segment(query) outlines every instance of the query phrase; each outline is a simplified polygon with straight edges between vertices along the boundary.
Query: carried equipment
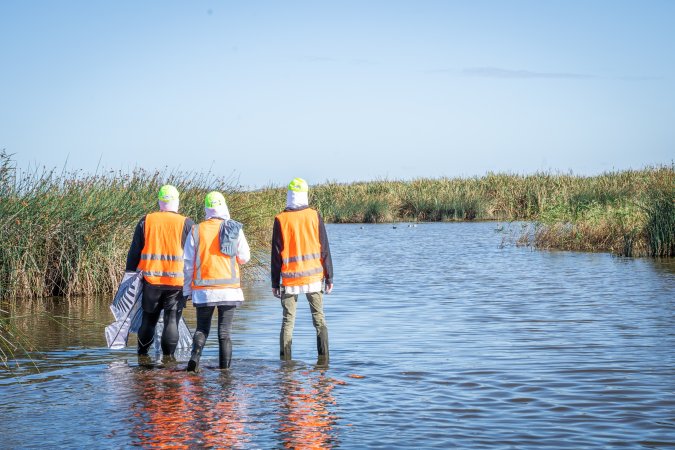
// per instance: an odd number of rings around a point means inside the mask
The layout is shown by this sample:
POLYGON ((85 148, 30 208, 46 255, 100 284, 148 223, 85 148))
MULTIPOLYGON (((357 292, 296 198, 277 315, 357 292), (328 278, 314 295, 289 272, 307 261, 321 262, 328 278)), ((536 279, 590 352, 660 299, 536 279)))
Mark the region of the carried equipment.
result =
MULTIPOLYGON (((119 286, 110 308, 116 321, 105 327, 105 332, 108 348, 115 349, 122 349, 128 345, 128 338, 130 333, 137 333, 142 323, 142 316, 143 276, 142 272, 126 272, 119 286)), ((179 338, 177 349, 189 349, 192 345, 192 335, 182 316, 178 325, 179 338)), ((154 346, 156 351, 161 350, 161 337, 163 329, 163 315, 161 315, 155 330, 154 346)))

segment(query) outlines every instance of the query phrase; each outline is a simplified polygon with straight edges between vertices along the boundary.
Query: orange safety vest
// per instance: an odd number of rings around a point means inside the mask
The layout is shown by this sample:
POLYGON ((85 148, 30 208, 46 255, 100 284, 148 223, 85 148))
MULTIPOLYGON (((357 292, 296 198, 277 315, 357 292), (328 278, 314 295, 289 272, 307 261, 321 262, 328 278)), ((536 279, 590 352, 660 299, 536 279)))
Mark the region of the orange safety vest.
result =
POLYGON ((179 214, 171 212, 155 212, 147 215, 145 219, 144 234, 145 243, 141 253, 141 259, 138 267, 143 273, 144 279, 152 285, 183 286, 183 261, 182 234, 186 218, 179 214))
POLYGON ((235 256, 226 255, 222 253, 220 247, 219 230, 222 219, 213 218, 203 222, 192 228, 192 235, 194 240, 195 256, 193 276, 191 284, 193 290, 207 289, 240 288, 240 270, 235 256))
POLYGON ((282 261, 281 274, 283 286, 300 286, 323 280, 323 267, 321 261, 321 246, 319 234, 319 217, 317 211, 310 208, 298 211, 285 211, 277 215, 275 219, 279 221, 283 245, 281 253, 282 261))

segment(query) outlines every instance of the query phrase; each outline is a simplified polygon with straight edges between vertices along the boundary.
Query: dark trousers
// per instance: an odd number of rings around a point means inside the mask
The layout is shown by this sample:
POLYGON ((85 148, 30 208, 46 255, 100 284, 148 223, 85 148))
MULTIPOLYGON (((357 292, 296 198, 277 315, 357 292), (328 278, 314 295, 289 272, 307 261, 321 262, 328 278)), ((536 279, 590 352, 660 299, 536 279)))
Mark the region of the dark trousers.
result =
MULTIPOLYGON (((218 310, 218 340, 230 339, 231 332, 234 314, 236 306, 220 305, 222 306, 217 306, 218 310)), ((197 323, 196 332, 200 332, 203 333, 205 338, 207 338, 210 332, 211 324, 211 320, 214 312, 215 306, 200 306, 196 308, 197 314, 197 323)))
MULTIPOLYGON (((236 306, 230 305, 218 305, 218 331, 219 353, 219 364, 220 368, 229 368, 231 363, 232 349, 231 332, 234 314, 236 306)), ((203 348, 210 332, 211 324, 211 320, 216 306, 197 306, 197 327, 193 339, 193 352, 191 356, 191 361, 198 363, 203 348)), ((190 365, 187 369, 190 370, 190 365)))
POLYGON ((182 316, 182 312, 185 305, 185 301, 182 294, 182 289, 159 289, 145 282, 143 289, 143 293, 142 306, 143 310, 142 323, 138 333, 138 355, 148 354, 147 353, 154 340, 156 326, 162 312, 164 313, 163 321, 164 325, 161 341, 162 353, 165 355, 173 355, 176 349, 179 337, 178 330, 178 325, 182 316))

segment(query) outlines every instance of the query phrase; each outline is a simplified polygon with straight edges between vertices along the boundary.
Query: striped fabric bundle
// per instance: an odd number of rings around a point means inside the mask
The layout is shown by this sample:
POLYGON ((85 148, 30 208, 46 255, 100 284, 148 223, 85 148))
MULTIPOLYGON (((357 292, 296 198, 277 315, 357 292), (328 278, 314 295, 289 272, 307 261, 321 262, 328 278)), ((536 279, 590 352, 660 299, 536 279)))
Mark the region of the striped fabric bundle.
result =
MULTIPOLYGON (((112 349, 121 349, 127 346, 129 333, 137 333, 142 323, 142 311, 143 279, 142 272, 125 273, 110 307, 114 317, 115 321, 104 329, 108 347, 112 349)), ((178 326, 179 336, 178 349, 189 349, 192 345, 192 335, 182 316, 178 326)), ((156 352, 161 350, 161 337, 163 329, 163 315, 161 315, 155 330, 154 347, 156 352)))
POLYGON ((132 332, 131 327, 132 323, 138 321, 137 327, 133 332, 137 332, 140 325, 140 319, 142 315, 141 301, 142 297, 143 277, 141 272, 125 273, 123 280, 120 284, 110 308, 116 321, 105 328, 105 335, 109 349, 120 349, 127 346, 129 333, 132 332))

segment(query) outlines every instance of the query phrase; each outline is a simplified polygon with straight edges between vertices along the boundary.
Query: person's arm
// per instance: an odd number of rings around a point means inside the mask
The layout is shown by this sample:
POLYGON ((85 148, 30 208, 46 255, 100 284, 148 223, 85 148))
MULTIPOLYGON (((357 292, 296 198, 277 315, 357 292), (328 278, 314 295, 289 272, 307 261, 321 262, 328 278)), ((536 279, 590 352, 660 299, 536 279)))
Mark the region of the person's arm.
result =
POLYGON ((183 296, 186 298, 190 296, 192 291, 191 286, 194 270, 195 249, 194 244, 194 239, 191 231, 186 238, 184 249, 184 273, 183 296))
POLYGON ((238 264, 246 264, 250 259, 250 248, 243 231, 243 229, 240 229, 239 234, 237 238, 237 253, 236 257, 238 264))
POLYGON ((193 226, 195 225, 193 220, 188 217, 186 217, 184 223, 183 229, 181 237, 181 247, 185 247, 188 235, 190 234, 193 226))
POLYGON ((272 236, 271 261, 270 265, 271 271, 271 280, 273 295, 276 297, 280 297, 280 284, 282 260, 281 256, 281 252, 283 248, 283 243, 280 224, 277 218, 275 218, 272 236))
POLYGON ((127 256, 125 270, 127 272, 135 272, 137 269, 140 262, 142 250, 144 246, 144 232, 145 216, 137 223, 132 240, 127 256))
POLYGON ((332 258, 328 239, 323 220, 320 214, 318 214, 319 220, 319 236, 321 247, 321 260, 324 271, 324 276, 326 287, 325 292, 329 294, 332 289, 333 283, 333 271, 332 258))

